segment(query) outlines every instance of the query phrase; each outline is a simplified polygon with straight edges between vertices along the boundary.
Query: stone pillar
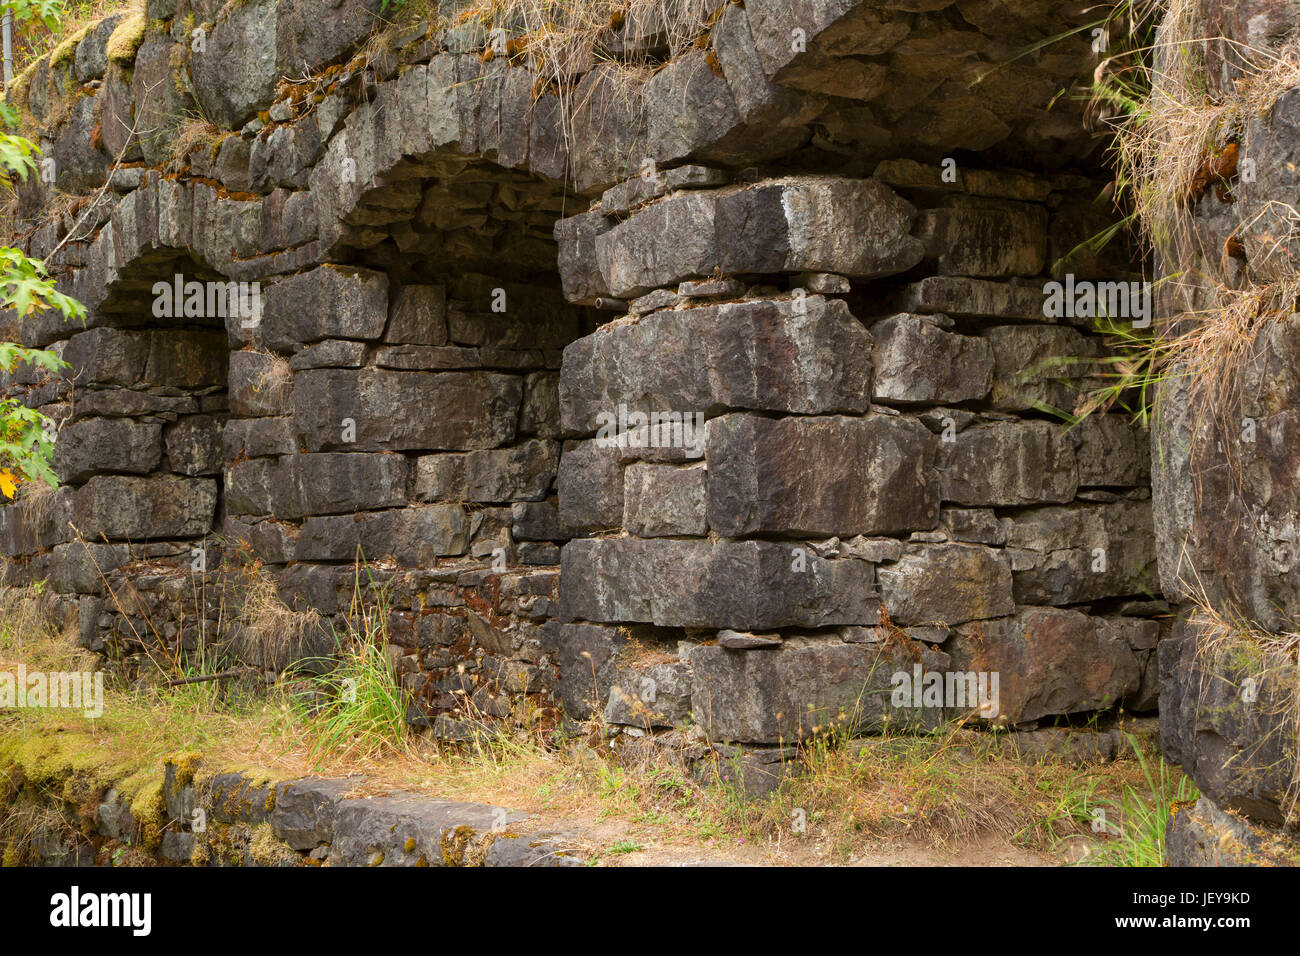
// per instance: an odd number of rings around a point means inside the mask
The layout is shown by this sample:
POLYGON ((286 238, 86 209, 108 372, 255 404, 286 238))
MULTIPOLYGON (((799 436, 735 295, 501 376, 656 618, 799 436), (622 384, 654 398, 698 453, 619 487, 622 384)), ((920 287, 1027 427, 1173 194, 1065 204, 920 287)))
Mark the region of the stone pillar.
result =
POLYGON ((626 315, 566 348, 559 391, 565 442, 558 478, 560 517, 578 536, 563 547, 560 621, 549 625, 570 716, 596 714, 636 735, 691 720, 707 739, 780 750, 836 726, 852 731, 929 726, 979 707, 974 688, 987 687, 986 718, 1030 730, 1043 718, 1122 705, 1154 710, 1158 602, 1135 600, 1155 587, 1145 435, 1117 415, 1100 415, 1072 430, 1044 408, 1071 409, 1097 373, 1101 347, 1084 317, 1073 325, 1045 309, 1051 183, 992 175, 949 186, 936 168, 891 161, 867 179, 803 176, 732 187, 701 171, 649 196, 636 181, 609 191, 594 211, 558 223, 563 279, 571 300, 625 303, 626 315), (895 693, 919 672, 924 679, 972 676, 970 701, 895 693))

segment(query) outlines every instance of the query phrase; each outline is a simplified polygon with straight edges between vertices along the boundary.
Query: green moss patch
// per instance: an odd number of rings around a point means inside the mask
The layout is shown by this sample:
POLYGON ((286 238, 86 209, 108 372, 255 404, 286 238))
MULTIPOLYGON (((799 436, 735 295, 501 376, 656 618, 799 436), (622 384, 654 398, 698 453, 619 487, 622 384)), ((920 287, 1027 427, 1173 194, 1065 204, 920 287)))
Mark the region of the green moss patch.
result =
POLYGON ((108 41, 106 51, 108 61, 127 68, 133 64, 138 50, 144 39, 148 21, 144 13, 140 12, 127 17, 115 28, 108 41))

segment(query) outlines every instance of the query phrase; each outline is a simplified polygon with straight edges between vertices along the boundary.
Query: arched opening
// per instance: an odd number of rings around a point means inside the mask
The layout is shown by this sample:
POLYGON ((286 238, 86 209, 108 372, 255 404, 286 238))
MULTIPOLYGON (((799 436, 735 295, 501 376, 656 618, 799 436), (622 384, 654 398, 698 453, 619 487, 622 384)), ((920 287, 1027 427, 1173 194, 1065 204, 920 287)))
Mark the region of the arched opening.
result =
POLYGON ((219 611, 204 574, 216 558, 214 535, 222 509, 222 432, 228 409, 227 374, 228 351, 223 302, 227 280, 183 250, 161 249, 124 266, 84 328, 67 327, 52 346, 69 365, 60 375, 33 385, 26 396, 56 423, 54 465, 61 487, 28 486, 15 504, 5 509, 5 549, 12 562, 11 577, 31 582, 44 579, 64 603, 77 607, 82 645, 128 665, 141 655, 178 657, 199 647, 205 635, 215 633, 219 611))
POLYGON ((344 633, 354 597, 383 591, 383 641, 413 702, 408 719, 445 737, 462 734, 467 716, 507 717, 524 707, 553 716, 554 666, 542 648, 541 629, 557 598, 560 547, 569 534, 559 521, 555 485, 562 445, 558 391, 561 351, 596 325, 586 309, 567 304, 560 288, 552 226, 565 212, 565 193, 560 185, 449 150, 402 160, 358 197, 325 264, 266 283, 264 317, 259 327, 233 334, 240 349, 232 354, 227 528, 277 572, 284 601, 295 610, 320 612, 344 633), (281 392, 258 393, 252 382, 276 367, 289 383, 281 392))

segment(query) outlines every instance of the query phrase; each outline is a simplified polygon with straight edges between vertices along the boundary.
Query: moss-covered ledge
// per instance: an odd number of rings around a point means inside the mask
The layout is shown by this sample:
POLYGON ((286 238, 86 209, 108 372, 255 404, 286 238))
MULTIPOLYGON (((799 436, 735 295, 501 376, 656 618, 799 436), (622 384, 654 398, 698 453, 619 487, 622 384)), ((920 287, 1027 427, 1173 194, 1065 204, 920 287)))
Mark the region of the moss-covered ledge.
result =
POLYGON ((287 779, 262 768, 206 763, 201 752, 178 753, 142 768, 108 755, 91 733, 67 732, 36 736, 5 732, 0 723, 0 849, 3 865, 116 866, 191 865, 230 866, 554 866, 582 864, 582 858, 557 834, 526 834, 519 828, 528 816, 490 805, 441 800, 398 790, 374 789, 364 777, 287 779))

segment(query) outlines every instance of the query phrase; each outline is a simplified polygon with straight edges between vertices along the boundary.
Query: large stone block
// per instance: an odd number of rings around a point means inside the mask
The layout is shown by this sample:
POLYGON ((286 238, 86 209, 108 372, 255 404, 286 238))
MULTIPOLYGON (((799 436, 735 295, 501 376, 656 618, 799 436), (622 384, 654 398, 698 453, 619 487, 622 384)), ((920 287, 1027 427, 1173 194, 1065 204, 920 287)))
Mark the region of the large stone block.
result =
MULTIPOLYGON (((267 193, 278 187, 302 189, 308 185, 310 169, 319 161, 324 151, 315 116, 309 116, 296 122, 274 127, 252 140, 244 172, 250 189, 255 192, 267 193)), ((265 238, 266 232, 261 232, 261 238, 265 238)))
POLYGON ((1116 414, 1094 414, 1086 417, 1069 431, 1075 445, 1080 487, 1120 487, 1145 486, 1150 478, 1151 451, 1147 430, 1129 421, 1125 416, 1116 414))
POLYGON ((413 372, 377 369, 348 370, 322 369, 299 372, 294 378, 293 403, 295 430, 311 450, 385 450, 466 451, 501 446, 513 440, 523 391, 521 377, 485 372, 413 372), (349 423, 355 426, 354 434, 349 432, 349 423))
POLYGON ((549 441, 531 440, 512 448, 474 451, 462 454, 444 454, 420 457, 415 476, 415 496, 421 500, 499 503, 517 501, 539 501, 545 498, 553 485, 560 456, 559 444, 549 441))
POLYGON ((993 355, 988 343, 980 339, 951 333, 930 317, 902 314, 877 323, 870 330, 875 343, 873 355, 875 366, 873 393, 876 399, 882 401, 925 403, 954 403, 984 398, 988 393, 992 382, 993 355))
POLYGON ((1158 647, 1161 709, 1160 740, 1165 757, 1179 763, 1205 795, 1224 807, 1270 823, 1279 823, 1289 814, 1289 794, 1297 771, 1297 729, 1294 718, 1294 689, 1298 675, 1294 656, 1268 648, 1258 640, 1259 635, 1235 627, 1225 628, 1222 620, 1194 613, 1177 621, 1171 634, 1158 647))
MULTIPOLYGON (((907 22, 892 19, 889 12, 854 0, 756 0, 746 5, 758 55, 768 76, 779 82, 804 74, 809 60, 819 60, 831 55, 877 56, 888 52, 910 33, 907 22)), ((908 3, 905 9, 918 10, 937 9, 948 4, 934 0, 934 2, 908 3)))
POLYGON ((960 199, 944 207, 926 210, 918 215, 917 233, 926 242, 927 258, 936 259, 940 274, 981 277, 1036 276, 1042 272, 1046 261, 1047 239, 1047 210, 1040 206, 983 199, 960 199))
POLYGON ((233 419, 225 422, 222 435, 222 452, 226 460, 294 454, 298 449, 294 436, 292 418, 286 417, 277 418, 233 419))
POLYGON ((637 322, 604 329, 566 347, 560 383, 560 402, 563 427, 571 434, 590 434, 600 429, 623 406, 634 411, 714 414, 736 408, 806 414, 863 413, 870 403, 871 337, 842 302, 809 295, 801 311, 795 299, 733 303, 646 315, 637 322))
MULTIPOLYGON (((1231 232, 1241 243, 1253 274, 1272 279, 1289 275, 1298 244, 1286 229, 1287 208, 1300 201, 1300 178, 1297 174, 1297 160, 1300 156, 1300 138, 1296 135, 1300 122, 1300 94, 1293 88, 1279 96, 1269 109, 1256 111, 1247 121, 1244 140, 1240 143, 1239 170, 1249 158, 1256 174, 1248 184, 1243 176, 1233 176, 1232 191, 1236 207, 1232 214, 1215 216, 1216 234, 1231 232)), ((1251 27, 1242 33, 1250 37, 1248 42, 1228 54, 1235 57, 1244 50, 1263 56, 1260 30, 1267 17, 1287 8, 1271 1, 1248 5, 1240 14, 1258 13, 1251 21, 1251 27)), ((1234 264, 1231 257, 1214 256, 1205 264, 1212 274, 1230 270, 1234 264)), ((1204 216, 1200 225, 1203 232, 1209 224, 1204 216)), ((1294 12, 1287 9, 1287 15, 1294 18, 1294 12)))
POLYGON ((1094 360, 1103 352, 1098 339, 1084 336, 1075 329, 1063 326, 1002 326, 987 330, 983 335, 988 339, 995 361, 992 394, 993 407, 1008 411, 1021 411, 1045 407, 1074 415, 1082 398, 1095 389, 1111 383, 1099 375, 1104 369, 1094 360))
POLYGON ((723 535, 737 537, 758 533, 825 535, 887 534, 934 528, 938 521, 939 494, 933 469, 934 437, 923 425, 912 419, 882 415, 864 417, 791 417, 772 420, 752 415, 727 415, 710 422, 708 447, 709 527, 723 535))
POLYGON ((687 535, 702 536, 707 532, 707 486, 708 474, 703 465, 680 467, 668 464, 646 463, 631 463, 624 472, 624 526, 631 534, 647 538, 651 537, 687 535))
POLYGON ((75 334, 68 340, 63 355, 77 381, 84 385, 132 386, 142 381, 148 358, 148 339, 145 335, 107 328, 98 328, 75 334))
POLYGON ((227 467, 224 478, 225 507, 228 514, 242 516, 268 515, 272 512, 273 483, 278 467, 277 463, 267 459, 247 459, 235 461, 227 467))
POLYGON ((800 108, 806 99, 770 81, 756 49, 747 11, 737 4, 724 7, 710 34, 715 55, 732 95, 736 108, 747 123, 789 123, 800 118, 800 108))
POLYGON ((721 267, 726 274, 779 271, 832 273, 854 277, 870 278, 904 272, 922 260, 923 246, 908 234, 916 210, 875 179, 858 180, 829 177, 797 177, 765 183, 719 197, 716 217, 721 267))
POLYGON ((278 4, 273 0, 253 0, 247 3, 224 8, 226 12, 210 29, 201 50, 193 50, 189 58, 189 72, 197 98, 206 118, 226 129, 237 129, 272 101, 280 75, 276 61, 276 25, 278 4))
POLYGON ((909 546, 898 562, 878 569, 881 598, 893 624, 904 626, 940 624, 950 626, 970 621, 1001 617, 1014 612, 1010 563, 1000 551, 976 545, 960 544, 917 544, 909 546))
POLYGON ((566 527, 578 531, 597 531, 618 528, 622 522, 625 508, 624 493, 625 485, 624 464, 617 448, 593 441, 566 442, 559 464, 556 481, 560 522, 566 527))
POLYGON ((532 372, 525 377, 525 388, 522 406, 520 411, 519 430, 522 434, 534 434, 542 438, 554 438, 560 436, 559 371, 532 372))
POLYGON ((1079 483, 1073 445, 1065 427, 1039 421, 997 422, 969 427, 952 435, 953 441, 939 441, 937 463, 943 500, 970 506, 1011 506, 1072 501, 1079 483))
MULTIPOLYGON (((572 92, 568 148, 573 178, 579 191, 583 192, 625 179, 639 166, 647 148, 648 137, 645 80, 642 75, 626 73, 613 63, 601 63, 586 72, 572 92)), ((534 168, 540 170, 533 158, 534 168)))
POLYGON ((577 337, 579 330, 577 313, 567 309, 547 308, 552 305, 542 293, 521 290, 519 296, 506 300, 517 304, 504 312, 468 311, 453 309, 448 314, 448 332, 450 340, 458 345, 479 346, 485 350, 561 349, 577 337), (523 308, 518 303, 527 303, 523 308))
POLYGON ((216 331, 166 331, 148 332, 149 351, 143 381, 151 387, 169 387, 193 389, 222 385, 226 382, 228 354, 226 336, 216 331))
POLYGON ((1215 867, 1266 866, 1293 866, 1300 857, 1300 842, 1291 831, 1261 826, 1221 809, 1209 798, 1202 796, 1192 806, 1176 805, 1171 812, 1166 830, 1167 865, 1173 867, 1209 866, 1215 867))
POLYGON ((296 557, 298 561, 379 561, 390 558, 407 567, 430 567, 436 565, 440 557, 463 555, 468 548, 470 522, 463 506, 442 504, 349 515, 309 517, 304 521, 297 546, 296 557))
POLYGON ((943 646, 955 669, 998 674, 1000 720, 1011 725, 1045 717, 1098 710, 1115 706, 1127 695, 1139 690, 1142 671, 1127 639, 1123 624, 1073 611, 1047 607, 1021 607, 1012 618, 965 624, 943 646))
POLYGON ((836 640, 795 638, 775 649, 734 651, 715 645, 700 645, 691 650, 694 719, 711 739, 752 743, 798 743, 818 734, 837 730, 849 733, 881 730, 885 727, 914 724, 919 716, 914 709, 893 707, 894 674, 911 675, 918 660, 925 671, 940 671, 946 662, 945 655, 903 643, 842 643, 836 640))
POLYGON ((171 56, 180 49, 164 35, 158 34, 146 38, 139 48, 132 67, 130 85, 130 101, 133 105, 127 116, 127 129, 136 131, 145 160, 151 165, 160 166, 168 160, 172 144, 188 110, 193 108, 194 102, 177 80, 171 56))
POLYGON ((432 285, 408 285, 401 288, 394 300, 387 328, 384 334, 384 342, 407 345, 441 346, 447 344, 447 318, 446 291, 444 287, 432 285))
POLYGON ((191 476, 219 475, 222 467, 221 444, 222 421, 213 415, 193 415, 182 418, 164 429, 164 443, 169 469, 174 472, 191 476))
POLYGON ((569 541, 562 553, 561 595, 567 612, 573 618, 596 622, 642 622, 665 626, 759 630, 783 627, 820 627, 876 624, 880 605, 874 596, 872 564, 854 559, 822 559, 804 547, 760 541, 719 541, 617 538, 569 541))
POLYGON ((1236 384, 1215 396, 1195 388, 1197 377, 1175 365, 1158 390, 1152 449, 1153 486, 1163 589, 1166 596, 1204 598, 1226 613, 1243 614, 1273 632, 1291 632, 1300 616, 1300 527, 1295 518, 1300 509, 1300 486, 1293 477, 1300 472, 1300 346, 1300 318, 1291 316, 1267 325, 1255 339, 1236 384))
POLYGON ((382 336, 388 320, 388 279, 383 273, 330 264, 274 282, 263 291, 263 312, 260 329, 256 333, 268 348, 286 350, 300 343, 309 343, 331 338, 365 340, 375 340, 382 336))
POLYGON ((97 328, 72 335, 63 354, 78 382, 83 385, 134 386, 144 383, 151 387, 164 386, 195 388, 221 384, 226 380, 227 353, 224 334, 203 331, 132 331, 109 328, 97 328))
MULTIPOLYGON (((660 286, 674 284, 685 279, 707 275, 720 265, 714 221, 716 198, 712 193, 687 192, 649 207, 594 239, 594 249, 601 276, 601 292, 628 299, 660 286)), ((571 279, 566 285, 580 287, 582 283, 571 279)))
POLYGON ((571 302, 590 304, 603 295, 608 295, 608 289, 597 260, 596 245, 599 236, 611 230, 615 224, 599 210, 558 220, 553 227, 553 234, 559 248, 558 265, 565 297, 571 302))
POLYGON ((649 730, 653 728, 668 728, 685 725, 691 714, 692 702, 692 674, 690 665, 683 660, 631 663, 618 669, 617 679, 610 690, 603 716, 605 724, 628 726, 649 730))
POLYGON ((712 71, 702 51, 694 51, 671 61, 653 75, 646 88, 648 143, 660 163, 685 160, 698 150, 716 143, 741 124, 741 118, 726 80, 712 71))
POLYGON ((1027 510, 1004 522, 1007 550, 1011 557, 1017 603, 1063 605, 1114 597, 1157 593, 1154 536, 1150 502, 1123 500, 1107 504, 1079 504, 1069 507, 1047 507, 1027 510))
POLYGON ((95 134, 99 121, 94 111, 97 98, 88 96, 76 99, 72 105, 69 116, 60 129, 49 154, 55 165, 57 187, 68 192, 88 193, 102 185, 109 171, 109 160, 97 146, 95 134))
POLYGON ((76 78, 82 83, 103 77, 108 66, 107 51, 107 43, 113 32, 123 18, 123 14, 115 14, 104 18, 91 25, 88 31, 77 44, 74 61, 76 78))
MULTIPOLYGON (((728 274, 788 272, 824 272, 867 278, 902 273, 918 263, 924 255, 923 243, 909 234, 916 210, 877 180, 803 176, 763 182, 749 187, 711 192, 684 191, 643 209, 593 240, 605 292, 623 299, 721 270, 728 274)), ((566 284, 575 288, 585 284, 575 280, 566 284)), ((562 255, 562 263, 575 258, 562 255)))
POLYGON ((73 506, 74 520, 80 534, 89 539, 104 537, 111 539, 136 541, 150 539, 199 537, 212 529, 217 501, 217 484, 214 480, 166 475, 135 477, 99 475, 91 478, 76 493, 73 506))
MULTIPOLYGON (((54 548, 71 540, 74 534, 69 522, 74 520, 74 490, 66 486, 50 492, 48 496, 42 491, 36 497, 29 491, 25 499, 0 507, 0 544, 5 554, 11 556, 28 555, 54 548)), ((63 563, 56 549, 54 560, 55 578, 61 577, 59 571, 63 563)))
POLYGON ((557 691, 566 716, 573 721, 581 721, 603 711, 611 688, 617 676, 616 656, 628 643, 627 629, 605 625, 549 621, 542 627, 542 647, 557 665, 560 674, 557 691))
POLYGON ((146 474, 158 466, 161 458, 161 426, 111 418, 89 418, 66 424, 59 431, 56 438, 53 465, 62 482, 78 483, 98 472, 122 472, 134 474, 146 474))
POLYGON ((276 52, 276 63, 279 73, 292 76, 313 75, 324 67, 343 59, 374 32, 376 22, 381 19, 384 8, 383 0, 349 0, 341 3, 336 0, 281 0, 275 5, 276 17, 273 34, 276 52))
POLYGON ((548 542, 568 540, 572 533, 560 522, 557 504, 555 498, 540 502, 519 502, 511 504, 511 536, 517 542, 548 542))
POLYGON ((922 313, 939 313, 951 316, 981 318, 995 318, 1045 322, 1043 294, 1040 287, 962 277, 930 276, 908 287, 902 298, 903 308, 908 311, 922 313))
POLYGON ((405 458, 391 454, 341 453, 292 455, 281 459, 274 470, 271 480, 272 512, 279 518, 295 519, 313 515, 328 515, 403 506, 407 502, 406 491, 408 465, 405 458))

